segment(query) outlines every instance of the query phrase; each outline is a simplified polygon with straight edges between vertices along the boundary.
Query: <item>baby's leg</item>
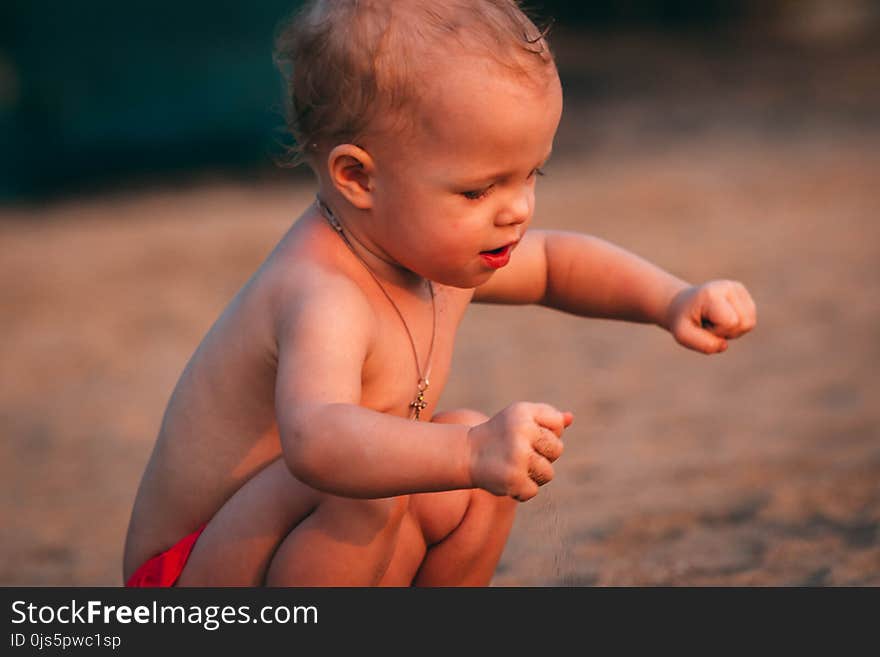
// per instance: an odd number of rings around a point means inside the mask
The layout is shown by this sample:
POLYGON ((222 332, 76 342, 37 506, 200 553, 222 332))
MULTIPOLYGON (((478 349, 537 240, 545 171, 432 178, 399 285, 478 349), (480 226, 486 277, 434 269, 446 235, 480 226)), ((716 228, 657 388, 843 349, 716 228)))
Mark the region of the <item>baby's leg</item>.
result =
MULTIPOLYGON (((424 540, 404 540, 408 524, 403 524, 394 559, 381 583, 391 585, 450 586, 485 586, 490 582, 505 545, 514 520, 517 502, 506 496, 499 497, 480 489, 471 489, 411 495, 408 519, 415 518, 424 540), (417 571, 412 570, 414 561, 418 564, 417 571)), ((472 410, 458 410, 434 415, 434 422, 474 425, 487 421, 486 416, 472 410)))
MULTIPOLYGON (((266 579, 268 585, 291 586, 326 585, 330 584, 399 586, 420 585, 487 585, 493 575, 514 519, 517 502, 507 497, 497 497, 479 489, 418 494, 383 500, 350 500, 335 498, 321 503, 317 510, 292 531, 273 557, 266 579)), ((434 415, 434 422, 472 425, 484 422, 488 418, 474 411, 463 410, 434 415)))
MULTIPOLYGON (((451 491, 370 500, 343 498, 320 492, 295 479, 280 457, 251 479, 223 505, 199 537, 178 582, 178 586, 254 586, 258 585, 299 586, 338 585, 352 586, 385 585, 484 585, 489 582, 499 559, 512 524, 517 502, 505 497, 496 497, 480 489, 451 491)), ((473 425, 485 421, 486 417, 473 411, 457 411, 436 415, 433 421, 473 425)))
POLYGON ((392 555, 397 534, 408 503, 408 497, 367 500, 343 498, 320 492, 297 480, 280 457, 257 474, 229 499, 211 520, 197 541, 178 582, 178 586, 257 586, 265 583, 301 586, 338 584, 356 586, 376 584, 386 570, 392 555))
POLYGON ((328 496, 313 513, 288 534, 273 557, 264 582, 269 586, 376 586, 388 569, 400 536, 409 501, 407 496, 379 499, 356 499, 328 496))
POLYGON ((272 556, 285 536, 317 507, 323 495, 293 477, 282 459, 278 458, 246 482, 220 509, 209 522, 196 542, 178 581, 178 586, 257 586, 262 584, 272 556))

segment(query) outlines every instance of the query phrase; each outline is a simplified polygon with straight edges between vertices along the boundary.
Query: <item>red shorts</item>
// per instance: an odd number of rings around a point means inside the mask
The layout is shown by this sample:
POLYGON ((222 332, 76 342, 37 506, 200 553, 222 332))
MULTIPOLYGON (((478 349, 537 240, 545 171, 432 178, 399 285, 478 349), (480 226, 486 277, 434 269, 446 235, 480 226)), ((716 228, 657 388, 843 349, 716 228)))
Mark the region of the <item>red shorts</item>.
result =
POLYGON ((206 526, 202 525, 201 527, 181 540, 169 549, 151 558, 135 571, 126 583, 126 587, 171 587, 175 585, 186 563, 196 541, 206 526))

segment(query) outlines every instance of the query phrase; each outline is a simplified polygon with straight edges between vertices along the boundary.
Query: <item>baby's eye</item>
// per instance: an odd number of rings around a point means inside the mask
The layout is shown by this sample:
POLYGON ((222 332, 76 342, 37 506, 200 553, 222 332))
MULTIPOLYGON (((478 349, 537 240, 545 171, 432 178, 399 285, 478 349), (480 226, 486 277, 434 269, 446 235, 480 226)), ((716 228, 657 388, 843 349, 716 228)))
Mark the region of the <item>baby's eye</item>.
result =
POLYGON ((537 168, 532 171, 532 175, 537 176, 544 176, 545 172, 540 168, 537 168))
POLYGON ((491 186, 481 190, 475 190, 462 192, 462 196, 463 196, 469 200, 479 200, 487 196, 493 187, 491 186))

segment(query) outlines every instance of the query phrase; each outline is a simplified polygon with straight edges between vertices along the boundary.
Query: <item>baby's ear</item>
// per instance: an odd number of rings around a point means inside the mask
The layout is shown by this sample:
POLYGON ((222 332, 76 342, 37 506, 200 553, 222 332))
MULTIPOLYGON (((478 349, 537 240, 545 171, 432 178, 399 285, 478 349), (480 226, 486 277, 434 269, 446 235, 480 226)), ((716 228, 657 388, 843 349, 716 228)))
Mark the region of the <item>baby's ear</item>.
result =
POLYGON ((360 209, 365 210, 372 207, 372 179, 375 168, 373 159, 364 149, 352 144, 341 144, 333 148, 328 156, 328 170, 331 182, 336 188, 351 204, 360 209))

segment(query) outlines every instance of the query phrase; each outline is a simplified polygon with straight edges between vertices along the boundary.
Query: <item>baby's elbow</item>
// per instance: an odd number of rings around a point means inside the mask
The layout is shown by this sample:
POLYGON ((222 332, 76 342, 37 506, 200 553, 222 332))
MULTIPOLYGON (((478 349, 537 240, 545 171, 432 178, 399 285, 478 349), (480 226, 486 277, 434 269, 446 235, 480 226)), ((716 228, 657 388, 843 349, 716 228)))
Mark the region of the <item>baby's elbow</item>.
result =
POLYGON ((296 448, 288 448, 283 450, 284 460, 290 473, 298 480, 302 482, 313 486, 313 479, 317 469, 311 460, 311 455, 309 450, 298 447, 296 448))
POLYGON ((320 474, 323 470, 320 446, 321 441, 314 431, 307 430, 310 424, 306 421, 293 418, 279 430, 284 461, 293 476, 304 483, 314 486, 320 478, 320 474))

